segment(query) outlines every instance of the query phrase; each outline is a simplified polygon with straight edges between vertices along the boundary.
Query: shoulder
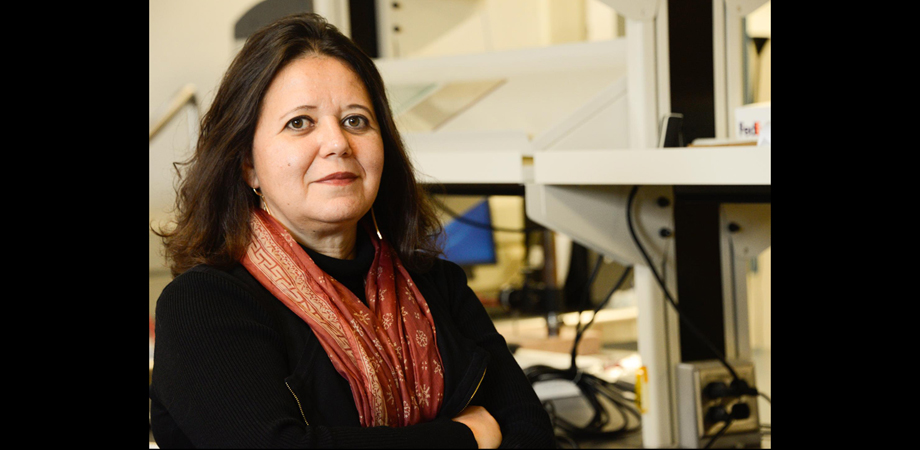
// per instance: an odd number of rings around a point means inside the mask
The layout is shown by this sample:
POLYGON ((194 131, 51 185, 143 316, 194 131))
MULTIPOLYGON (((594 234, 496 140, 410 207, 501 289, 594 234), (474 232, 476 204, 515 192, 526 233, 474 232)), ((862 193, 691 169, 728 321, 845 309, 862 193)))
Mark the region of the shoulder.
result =
POLYGON ((421 279, 439 288, 439 290, 454 290, 458 287, 463 287, 467 286, 468 281, 465 271, 458 265, 450 261, 440 258, 436 258, 426 270, 409 272, 413 279, 417 284, 421 279))
POLYGON ((463 269, 455 263, 445 259, 439 258, 434 258, 429 268, 425 270, 413 272, 412 275, 414 276, 418 275, 438 279, 449 279, 459 281, 466 282, 466 275, 463 269))
POLYGON ((450 261, 443 259, 435 259, 427 270, 409 273, 422 294, 429 303, 436 302, 442 304, 452 317, 462 315, 461 310, 472 305, 482 307, 475 294, 469 286, 467 276, 462 267, 450 261))
POLYGON ((188 289, 203 285, 210 287, 219 287, 217 286, 232 287, 247 290, 251 287, 247 281, 252 278, 241 264, 236 264, 226 268, 203 264, 195 266, 175 277, 171 283, 167 286, 166 290, 173 289, 188 289))
POLYGON ((159 300, 167 300, 179 298, 206 298, 212 293, 218 292, 222 294, 235 293, 244 295, 247 289, 240 279, 231 274, 231 269, 224 269, 207 265, 198 265, 184 272, 173 279, 164 289, 159 300))
POLYGON ((198 265, 179 275, 166 286, 156 302, 156 316, 160 318, 166 316, 181 316, 192 317, 206 315, 210 316, 218 312, 222 315, 244 313, 248 315, 264 313, 265 303, 264 298, 267 294, 240 264, 229 268, 221 268, 205 265, 198 265))

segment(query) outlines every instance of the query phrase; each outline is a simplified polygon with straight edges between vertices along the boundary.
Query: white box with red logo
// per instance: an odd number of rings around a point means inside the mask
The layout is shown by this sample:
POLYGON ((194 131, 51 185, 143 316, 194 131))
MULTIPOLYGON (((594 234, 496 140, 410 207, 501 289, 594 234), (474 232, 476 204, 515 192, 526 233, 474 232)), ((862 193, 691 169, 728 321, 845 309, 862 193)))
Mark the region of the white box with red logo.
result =
POLYGON ((747 139, 754 138, 758 139, 758 145, 769 144, 770 127, 771 117, 771 102, 761 102, 742 106, 735 109, 735 133, 737 138, 742 139, 747 139))

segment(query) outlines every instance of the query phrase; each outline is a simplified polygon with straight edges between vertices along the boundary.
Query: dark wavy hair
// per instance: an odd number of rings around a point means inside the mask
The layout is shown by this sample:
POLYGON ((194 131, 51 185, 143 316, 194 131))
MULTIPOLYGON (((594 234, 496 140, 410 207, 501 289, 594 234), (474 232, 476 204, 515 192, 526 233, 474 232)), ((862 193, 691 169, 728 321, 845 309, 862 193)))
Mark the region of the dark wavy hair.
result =
MULTIPOLYGON (((205 264, 226 268, 238 262, 243 256, 250 241, 250 215, 253 210, 260 207, 259 199, 244 179, 244 167, 251 167, 253 139, 264 95, 278 72, 295 59, 312 54, 336 58, 352 69, 363 82, 373 103, 374 112, 380 124, 384 151, 384 169, 373 209, 381 232, 397 252, 404 265, 410 270, 423 271, 442 253, 438 238, 443 228, 426 193, 416 182, 413 167, 394 122, 382 79, 372 60, 346 36, 320 16, 313 14, 296 14, 281 19, 259 30, 250 37, 225 74, 210 109, 201 119, 199 136, 194 154, 188 161, 174 164, 179 177, 175 207, 175 226, 170 230, 153 230, 164 242, 166 256, 172 275, 176 276, 196 265, 205 264), (184 177, 179 169, 186 166, 184 177)), ((368 213, 362 220, 369 220, 368 213)))

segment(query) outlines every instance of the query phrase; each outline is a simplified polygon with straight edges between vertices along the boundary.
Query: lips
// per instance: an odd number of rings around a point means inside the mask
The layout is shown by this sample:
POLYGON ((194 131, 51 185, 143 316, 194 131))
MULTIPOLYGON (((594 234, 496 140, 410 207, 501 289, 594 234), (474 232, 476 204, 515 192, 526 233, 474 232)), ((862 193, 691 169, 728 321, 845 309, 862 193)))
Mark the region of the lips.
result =
POLYGON ((355 174, 350 172, 337 172, 315 181, 317 182, 321 182, 344 183, 349 182, 359 177, 355 174))

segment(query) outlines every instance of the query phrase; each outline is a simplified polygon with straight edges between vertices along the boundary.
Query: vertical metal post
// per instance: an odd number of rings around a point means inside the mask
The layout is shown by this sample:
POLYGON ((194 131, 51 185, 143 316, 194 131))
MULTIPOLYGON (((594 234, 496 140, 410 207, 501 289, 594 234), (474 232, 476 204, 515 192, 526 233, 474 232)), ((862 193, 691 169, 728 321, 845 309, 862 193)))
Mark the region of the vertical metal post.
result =
POLYGON ((637 380, 637 391, 641 396, 642 428, 642 440, 644 448, 659 448, 672 446, 675 436, 673 428, 676 421, 673 416, 671 401, 672 393, 672 366, 669 353, 668 321, 666 311, 667 305, 662 291, 649 267, 636 263, 633 267, 634 287, 639 314, 637 315, 638 351, 643 366, 640 375, 641 379, 637 380))
POLYGON ((658 113, 657 109, 655 39, 655 25, 653 20, 627 18, 626 23, 627 53, 627 96, 629 128, 629 142, 630 148, 655 148, 657 141, 657 121, 658 113))

